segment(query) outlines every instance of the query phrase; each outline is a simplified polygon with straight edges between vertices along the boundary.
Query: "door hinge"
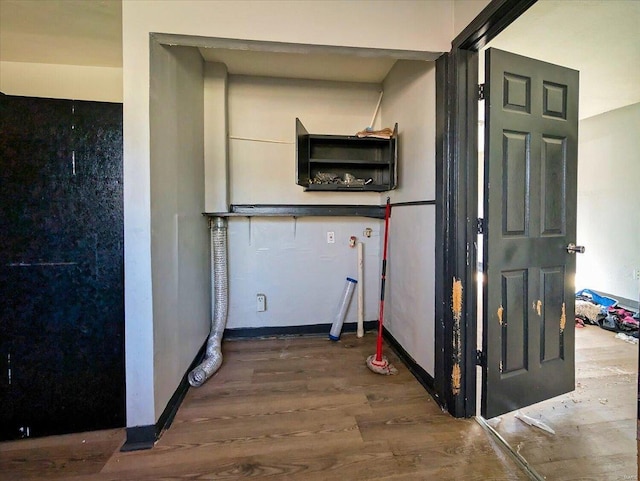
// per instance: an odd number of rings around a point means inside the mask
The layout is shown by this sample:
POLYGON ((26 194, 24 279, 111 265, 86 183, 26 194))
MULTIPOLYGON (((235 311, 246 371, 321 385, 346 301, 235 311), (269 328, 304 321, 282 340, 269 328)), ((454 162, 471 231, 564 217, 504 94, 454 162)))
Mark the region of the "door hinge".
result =
POLYGON ((478 100, 485 100, 485 84, 479 84, 478 87, 477 94, 478 100))
POLYGON ((485 362, 485 356, 482 350, 476 350, 476 360, 475 365, 478 366, 482 366, 484 367, 486 363, 485 362))
POLYGON ((477 234, 484 234, 486 229, 485 228, 485 220, 482 218, 477 218, 477 234))

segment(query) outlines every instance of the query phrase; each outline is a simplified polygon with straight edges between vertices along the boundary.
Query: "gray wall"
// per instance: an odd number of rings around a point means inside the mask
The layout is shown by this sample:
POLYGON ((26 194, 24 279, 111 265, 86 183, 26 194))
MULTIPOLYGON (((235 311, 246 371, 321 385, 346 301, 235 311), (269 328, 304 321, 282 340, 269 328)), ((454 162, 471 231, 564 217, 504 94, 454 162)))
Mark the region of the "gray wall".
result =
MULTIPOLYGON (((207 221, 201 214, 204 209, 204 138, 203 62, 197 49, 161 46, 152 41, 151 58, 150 110, 151 221, 153 228, 151 234, 153 311, 154 391, 155 418, 159 417, 199 348, 206 338, 210 322, 209 238, 207 221)), ((136 350, 128 351, 126 356, 136 356, 136 350)))
MULTIPOLYGON (((435 320, 435 205, 397 206, 392 211, 389 241, 385 324, 391 333, 422 368, 434 376, 435 320)), ((435 115, 435 64, 431 62, 398 61, 384 81, 384 98, 382 106, 382 120, 386 127, 399 122, 399 188, 388 193, 392 202, 435 201, 435 131, 433 119, 435 115)))
POLYGON ((582 120, 579 126, 578 205, 577 243, 586 246, 586 253, 577 257, 576 289, 590 288, 637 301, 640 289, 640 281, 633 278, 633 269, 640 269, 640 102, 632 105, 582 120))
POLYGON ((205 212, 212 213, 219 213, 228 212, 229 204, 229 166, 228 143, 228 102, 227 98, 228 88, 228 74, 226 65, 221 63, 205 63, 204 70, 204 123, 205 131, 204 135, 205 189, 205 212))

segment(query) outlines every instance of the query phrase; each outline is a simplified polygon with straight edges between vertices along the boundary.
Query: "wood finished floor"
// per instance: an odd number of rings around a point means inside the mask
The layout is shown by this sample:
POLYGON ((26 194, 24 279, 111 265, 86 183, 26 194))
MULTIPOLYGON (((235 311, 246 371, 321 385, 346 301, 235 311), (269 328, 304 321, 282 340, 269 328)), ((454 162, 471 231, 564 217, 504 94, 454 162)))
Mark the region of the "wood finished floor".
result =
POLYGON ((350 481, 375 479, 381 481, 444 480, 478 481, 495 480, 511 481, 528 479, 476 421, 455 419, 442 411, 395 356, 387 349, 390 359, 399 370, 398 376, 383 376, 372 373, 365 366, 365 358, 376 350, 374 335, 369 333, 361 340, 346 334, 340 343, 332 343, 324 338, 299 337, 275 339, 224 342, 225 361, 220 371, 203 387, 189 391, 172 425, 152 450, 127 453, 118 452, 125 435, 121 429, 0 443, 0 480, 137 480, 259 480, 350 481))
POLYGON ((555 431, 554 435, 526 425, 514 417, 514 413, 506 414, 489 422, 510 445, 525 458, 538 474, 550 480, 613 481, 638 480, 638 444, 636 440, 637 424, 637 394, 638 346, 615 338, 615 334, 592 325, 581 329, 576 329, 576 391, 521 409, 522 413, 545 423, 555 431))

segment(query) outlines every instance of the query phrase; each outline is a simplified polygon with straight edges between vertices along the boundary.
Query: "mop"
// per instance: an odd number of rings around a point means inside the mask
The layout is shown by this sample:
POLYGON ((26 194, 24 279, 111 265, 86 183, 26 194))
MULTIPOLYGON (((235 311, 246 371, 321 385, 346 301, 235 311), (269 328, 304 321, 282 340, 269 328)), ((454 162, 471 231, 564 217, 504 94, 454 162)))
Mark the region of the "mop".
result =
POLYGON ((397 370, 393 365, 389 363, 386 357, 382 353, 383 318, 384 314, 384 300, 386 273, 387 251, 389 227, 389 221, 391 210, 390 199, 387 198, 385 213, 385 230, 382 267, 381 282, 381 290, 379 314, 379 321, 376 354, 368 357, 366 363, 369 369, 375 373, 386 375, 392 375, 397 374, 397 370))

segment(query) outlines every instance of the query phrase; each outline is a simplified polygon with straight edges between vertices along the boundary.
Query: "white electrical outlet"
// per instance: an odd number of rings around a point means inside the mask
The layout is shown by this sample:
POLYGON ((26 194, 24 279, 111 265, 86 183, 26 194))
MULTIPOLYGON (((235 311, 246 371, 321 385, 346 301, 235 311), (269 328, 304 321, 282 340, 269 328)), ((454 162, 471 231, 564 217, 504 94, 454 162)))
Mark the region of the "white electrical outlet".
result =
POLYGON ((328 233, 327 231, 327 243, 331 244, 335 243, 335 234, 333 231, 329 231, 328 233))
POLYGON ((257 294, 256 301, 257 299, 257 312, 262 312, 266 311, 266 296, 263 294, 257 294))
POLYGON ((640 280, 640 269, 634 269, 633 272, 633 279, 636 280, 640 280))

